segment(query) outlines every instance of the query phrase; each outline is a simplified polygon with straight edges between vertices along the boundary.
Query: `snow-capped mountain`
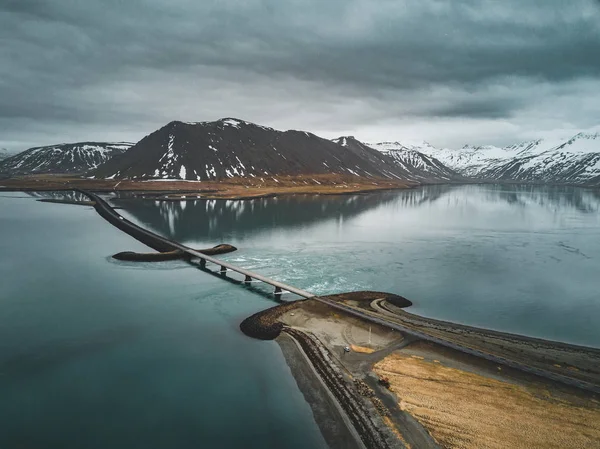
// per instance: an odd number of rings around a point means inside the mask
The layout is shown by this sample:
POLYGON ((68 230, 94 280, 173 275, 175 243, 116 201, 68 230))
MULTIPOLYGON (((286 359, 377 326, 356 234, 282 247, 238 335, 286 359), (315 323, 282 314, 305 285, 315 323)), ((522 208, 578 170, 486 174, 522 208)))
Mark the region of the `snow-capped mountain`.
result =
POLYGON ((398 142, 391 142, 369 143, 368 146, 377 150, 391 158, 394 163, 410 173, 412 179, 416 181, 436 182, 448 182, 465 181, 465 177, 449 167, 427 152, 431 152, 436 149, 427 142, 407 142, 402 143, 398 142))
MULTIPOLYGON (((384 173, 391 176, 400 174, 403 179, 414 181, 421 181, 427 177, 422 176, 424 173, 420 169, 413 167, 408 167, 404 164, 396 163, 395 159, 387 154, 377 151, 366 144, 356 139, 352 136, 345 136, 331 140, 345 149, 345 151, 353 153, 364 159, 374 161, 380 161, 383 157, 388 167, 384 169, 384 173)), ((431 179, 434 177, 430 176, 427 178, 431 179)))
POLYGON ((492 146, 466 146, 458 150, 438 149, 431 146, 422 146, 420 151, 436 158, 446 165, 467 177, 484 180, 564 184, 596 184, 600 175, 600 133, 580 133, 570 138, 561 140, 551 139, 542 139, 516 144, 501 148, 492 146))
POLYGON ((1 161, 9 157, 9 155, 8 150, 4 148, 0 148, 0 161, 1 161))
POLYGON ((595 185, 600 184, 600 133, 580 133, 556 146, 554 142, 537 141, 519 145, 518 148, 523 148, 516 156, 507 161, 482 169, 479 176, 487 179, 502 180, 510 180, 543 183, 578 184, 595 185))
POLYGON ((240 177, 264 178, 280 175, 333 174, 368 177, 375 177, 404 180, 404 172, 398 167, 391 165, 385 156, 370 148, 354 151, 349 151, 335 143, 304 131, 281 131, 236 119, 227 118, 211 122, 186 123, 174 121, 145 137, 120 157, 110 160, 89 173, 89 177, 115 179, 163 179, 199 181, 240 177))
POLYGON ((426 148, 421 149, 424 153, 436 158, 444 164, 465 176, 475 178, 479 176, 482 170, 501 164, 517 155, 517 150, 506 149, 488 145, 484 146, 474 146, 467 145, 457 150, 448 149, 426 148))
POLYGON ((80 143, 60 144, 56 145, 32 148, 5 159, 0 164, 0 172, 8 173, 14 175, 23 175, 41 173, 50 173, 54 174, 63 173, 73 174, 78 173, 84 173, 107 161, 113 157, 124 153, 133 144, 127 143, 114 143, 82 142, 80 143))

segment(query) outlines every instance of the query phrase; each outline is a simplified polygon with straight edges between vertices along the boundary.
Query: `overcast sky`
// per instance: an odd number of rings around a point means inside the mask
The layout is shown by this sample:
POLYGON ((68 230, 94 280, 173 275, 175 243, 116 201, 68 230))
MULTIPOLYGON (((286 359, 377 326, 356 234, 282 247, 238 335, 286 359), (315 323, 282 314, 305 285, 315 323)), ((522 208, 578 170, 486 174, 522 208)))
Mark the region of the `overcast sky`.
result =
POLYGON ((86 140, 135 141, 172 120, 201 121, 235 117, 282 129, 304 129, 329 138, 350 134, 367 141, 421 139, 438 146, 459 147, 466 143, 502 145, 538 137, 567 135, 600 125, 600 0, 107 0, 0 0, 0 146, 14 151, 37 145, 86 140))

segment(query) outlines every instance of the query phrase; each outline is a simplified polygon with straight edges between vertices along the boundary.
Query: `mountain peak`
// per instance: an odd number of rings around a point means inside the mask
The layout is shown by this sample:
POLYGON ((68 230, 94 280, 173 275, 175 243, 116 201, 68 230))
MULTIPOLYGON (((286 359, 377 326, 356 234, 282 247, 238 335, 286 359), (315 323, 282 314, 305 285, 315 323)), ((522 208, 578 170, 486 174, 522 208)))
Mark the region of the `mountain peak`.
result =
POLYGON ((356 142, 360 142, 353 136, 341 136, 335 139, 332 139, 332 141, 342 146, 346 147, 349 143, 356 142))
POLYGON ((422 140, 403 140, 402 142, 398 141, 386 141, 375 143, 368 143, 369 146, 379 151, 405 151, 409 150, 421 152, 425 153, 426 151, 436 150, 433 146, 426 141, 422 140))

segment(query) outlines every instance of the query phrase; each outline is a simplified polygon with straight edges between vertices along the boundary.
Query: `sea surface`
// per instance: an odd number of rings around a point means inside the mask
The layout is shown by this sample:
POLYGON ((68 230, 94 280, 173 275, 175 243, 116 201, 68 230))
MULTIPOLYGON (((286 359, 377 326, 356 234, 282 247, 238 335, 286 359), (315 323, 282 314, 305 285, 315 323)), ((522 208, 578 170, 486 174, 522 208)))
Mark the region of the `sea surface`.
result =
MULTIPOLYGON (((36 202, 36 198, 52 194, 0 193, 0 448, 324 448, 324 441, 276 343, 249 340, 237 329, 242 318, 275 304, 266 285, 255 284, 249 288, 230 283, 182 262, 134 263, 114 261, 110 255, 122 251, 149 251, 146 247, 107 223, 90 207, 36 202)), ((221 258, 317 294, 374 289, 400 294, 414 301, 409 311, 434 318, 600 348, 600 192, 576 188, 476 185, 469 186, 435 186, 403 191, 341 196, 299 196, 239 201, 157 201, 126 197, 111 199, 124 216, 158 233, 199 249, 229 242, 240 249, 221 258)))

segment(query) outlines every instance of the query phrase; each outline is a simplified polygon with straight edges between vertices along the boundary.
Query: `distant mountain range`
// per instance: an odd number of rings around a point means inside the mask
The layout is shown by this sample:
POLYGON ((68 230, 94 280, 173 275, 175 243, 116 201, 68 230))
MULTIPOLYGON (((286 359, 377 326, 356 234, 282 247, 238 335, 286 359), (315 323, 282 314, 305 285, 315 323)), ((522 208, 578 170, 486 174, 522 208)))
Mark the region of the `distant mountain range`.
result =
POLYGON ((70 174, 82 174, 106 162, 116 155, 124 153, 133 144, 125 143, 80 142, 82 143, 71 143, 40 147, 36 147, 6 158, 0 162, 0 173, 8 173, 12 175, 45 174, 61 173, 70 174))
POLYGON ((5 151, 0 150, 0 173, 15 175, 46 173, 84 174, 88 177, 98 179, 177 180, 200 181, 236 178, 275 178, 288 175, 319 175, 326 174, 403 180, 418 183, 456 183, 485 181, 600 186, 600 133, 580 133, 565 140, 537 140, 504 147, 484 146, 465 146, 458 150, 437 148, 426 142, 405 141, 366 143, 349 136, 328 140, 304 131, 280 131, 234 118, 227 118, 215 121, 189 123, 173 121, 134 144, 86 142, 32 148, 14 156, 4 157, 5 151))
POLYGON ((425 154, 399 145, 388 147, 383 144, 371 144, 363 143, 351 136, 345 136, 333 140, 333 142, 357 152, 362 151, 366 153, 375 149, 385 156, 402 171, 405 178, 411 181, 429 183, 453 182, 466 181, 465 177, 456 171, 446 166, 434 157, 425 154))
MULTIPOLYGON (((503 147, 487 146, 466 146, 458 150, 438 149, 425 142, 421 142, 403 145, 406 147, 438 159, 442 163, 466 177, 477 180, 510 182, 587 185, 600 187, 600 133, 580 133, 568 139, 557 140, 541 139, 503 147)), ((396 141, 395 145, 402 145, 396 141)), ((374 148, 381 148, 374 144, 374 148)))
POLYGON ((8 152, 5 148, 0 148, 0 161, 1 161, 9 157, 10 156, 8 152))

